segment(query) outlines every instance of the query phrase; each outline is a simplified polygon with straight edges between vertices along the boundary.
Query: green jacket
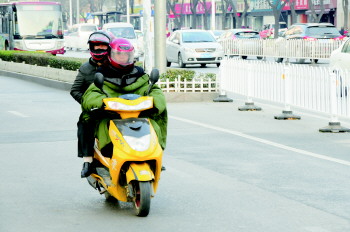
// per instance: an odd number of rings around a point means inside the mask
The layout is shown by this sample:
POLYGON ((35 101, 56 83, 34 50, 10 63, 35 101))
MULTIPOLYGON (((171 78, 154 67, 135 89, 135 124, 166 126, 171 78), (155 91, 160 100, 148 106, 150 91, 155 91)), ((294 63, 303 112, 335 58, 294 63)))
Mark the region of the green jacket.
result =
MULTIPOLYGON (((159 142, 163 150, 164 150, 166 146, 167 128, 167 123, 168 121, 166 104, 165 97, 162 90, 156 85, 154 85, 151 90, 149 96, 152 96, 154 99, 154 106, 156 110, 151 112, 150 119, 151 123, 154 128, 156 133, 158 137, 159 142)), ((146 74, 137 79, 136 82, 124 87, 120 87, 116 85, 110 83, 106 81, 104 83, 103 90, 108 93, 110 97, 118 97, 124 94, 131 93, 138 94, 142 96, 145 96, 149 87, 149 76, 146 74)), ((82 110, 85 112, 83 117, 85 120, 89 120, 90 113, 91 109, 103 107, 103 103, 102 99, 107 97, 102 91, 93 84, 91 84, 84 94, 82 98, 82 110)), ((101 149, 109 143, 111 142, 108 133, 108 121, 111 119, 101 119, 97 124, 97 129, 95 134, 99 140, 101 149)))

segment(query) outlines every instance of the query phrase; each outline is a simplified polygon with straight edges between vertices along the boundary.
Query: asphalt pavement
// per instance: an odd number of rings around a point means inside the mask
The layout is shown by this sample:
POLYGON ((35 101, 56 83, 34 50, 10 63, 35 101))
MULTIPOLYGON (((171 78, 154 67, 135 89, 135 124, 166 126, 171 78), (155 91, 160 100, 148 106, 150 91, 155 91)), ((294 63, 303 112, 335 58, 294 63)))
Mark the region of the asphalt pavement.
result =
MULTIPOLYGON (((294 113, 301 116, 301 120, 277 120, 273 117, 281 113, 284 107, 255 101, 256 105, 262 107, 261 111, 239 111, 238 107, 244 105, 245 99, 228 93, 233 102, 196 102, 168 103, 169 121, 167 146, 164 156, 164 165, 168 168, 162 175, 158 191, 152 202, 150 215, 146 218, 138 218, 132 215, 132 207, 124 202, 118 205, 108 203, 79 176, 82 162, 76 155, 76 122, 80 113, 80 106, 65 91, 22 80, 0 76, 0 117, 2 124, 0 131, 1 168, 0 173, 3 179, 0 195, 0 231, 13 232, 61 231, 70 232, 103 230, 148 231, 156 232, 160 231, 247 232, 337 232, 350 231, 350 155, 350 133, 319 133, 319 128, 327 126, 331 116, 300 109, 292 109, 294 113)), ((343 126, 350 127, 349 119, 340 119, 343 126)))

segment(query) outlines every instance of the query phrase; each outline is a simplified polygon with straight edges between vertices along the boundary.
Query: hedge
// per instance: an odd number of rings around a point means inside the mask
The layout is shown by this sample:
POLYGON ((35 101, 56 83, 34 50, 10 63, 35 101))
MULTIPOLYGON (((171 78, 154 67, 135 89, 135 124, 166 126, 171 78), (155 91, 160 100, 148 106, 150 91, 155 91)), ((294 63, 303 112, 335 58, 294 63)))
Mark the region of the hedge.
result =
MULTIPOLYGON (((77 58, 69 57, 55 56, 49 53, 42 52, 22 51, 16 51, 0 50, 0 59, 4 61, 22 63, 41 66, 49 66, 53 68, 57 68, 62 69, 75 71, 79 69, 80 66, 88 60, 87 58, 77 58)), ((167 69, 167 71, 161 75, 160 79, 164 79, 168 78, 172 81, 177 78, 191 80, 194 78, 200 78, 205 80, 209 79, 216 80, 216 75, 212 73, 196 73, 195 71, 183 69, 167 69)), ((143 66, 143 62, 137 62, 136 65, 143 66)))

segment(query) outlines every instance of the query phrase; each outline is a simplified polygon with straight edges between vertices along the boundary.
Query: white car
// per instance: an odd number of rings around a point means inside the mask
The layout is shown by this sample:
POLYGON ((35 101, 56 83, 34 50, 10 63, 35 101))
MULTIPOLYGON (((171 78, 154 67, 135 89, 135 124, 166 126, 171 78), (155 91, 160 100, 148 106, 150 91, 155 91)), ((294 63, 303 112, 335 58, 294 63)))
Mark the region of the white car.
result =
POLYGON ((342 45, 331 53, 330 60, 330 67, 333 72, 337 75, 337 86, 339 86, 338 92, 340 97, 347 96, 348 92, 348 89, 350 89, 350 39, 346 38, 342 45))
POLYGON ((98 29, 97 25, 93 24, 83 23, 85 24, 76 24, 71 27, 68 31, 66 35, 64 36, 65 44, 66 49, 87 50, 89 49, 88 44, 88 40, 90 35, 94 32, 98 30, 98 29))
POLYGON ((102 30, 110 32, 117 38, 124 38, 130 41, 133 45, 135 49, 135 59, 138 60, 141 54, 138 45, 138 41, 133 25, 129 23, 120 22, 117 22, 113 23, 107 23, 103 25, 102 30))
POLYGON ((166 44, 166 60, 168 68, 172 63, 178 63, 179 67, 184 68, 188 64, 199 64, 204 67, 208 64, 216 64, 218 68, 222 59, 223 59, 224 53, 222 46, 216 41, 214 37, 209 31, 203 30, 191 29, 193 30, 178 30, 172 33, 172 35, 167 39, 166 44))
POLYGON ((331 53, 330 60, 330 67, 332 67, 334 69, 350 70, 350 39, 346 39, 339 48, 338 48, 331 53))

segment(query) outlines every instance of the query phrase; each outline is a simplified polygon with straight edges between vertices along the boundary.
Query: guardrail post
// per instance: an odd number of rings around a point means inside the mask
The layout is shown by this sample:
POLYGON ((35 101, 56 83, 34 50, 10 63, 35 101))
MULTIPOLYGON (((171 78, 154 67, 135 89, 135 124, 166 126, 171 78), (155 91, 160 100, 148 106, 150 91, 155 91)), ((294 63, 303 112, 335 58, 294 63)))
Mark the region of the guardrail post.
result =
POLYGON ((285 107, 281 115, 275 116, 274 118, 278 120, 300 120, 301 117, 293 114, 292 110, 290 108, 290 104, 289 106, 290 101, 290 97, 291 93, 290 88, 290 83, 289 78, 290 80, 289 73, 289 67, 285 66, 284 67, 284 72, 282 75, 283 84, 284 88, 284 101, 285 107))
MULTIPOLYGON (((335 73, 331 72, 330 75, 330 110, 331 118, 328 126, 319 129, 319 132, 330 132, 334 133, 345 132, 350 132, 350 129, 341 126, 337 116, 338 109, 337 108, 337 78, 335 73)), ((340 88, 339 95, 343 96, 341 94, 342 88, 341 90, 341 85, 339 85, 339 90, 340 88)), ((346 99, 341 99, 344 100, 346 99)))
POLYGON ((244 106, 238 107, 238 110, 243 111, 261 111, 261 107, 255 106, 253 101, 251 97, 252 81, 253 75, 255 74, 254 69, 254 65, 251 63, 249 63, 248 67, 248 71, 249 69, 248 75, 246 83, 247 99, 244 106))
POLYGON ((223 74, 223 67, 227 61, 227 59, 225 59, 221 61, 221 64, 219 68, 219 72, 217 76, 217 79, 220 80, 216 83, 219 83, 219 92, 220 92, 218 97, 212 100, 215 102, 233 102, 233 100, 227 97, 226 93, 222 88, 222 75, 226 75, 225 73, 223 74))

